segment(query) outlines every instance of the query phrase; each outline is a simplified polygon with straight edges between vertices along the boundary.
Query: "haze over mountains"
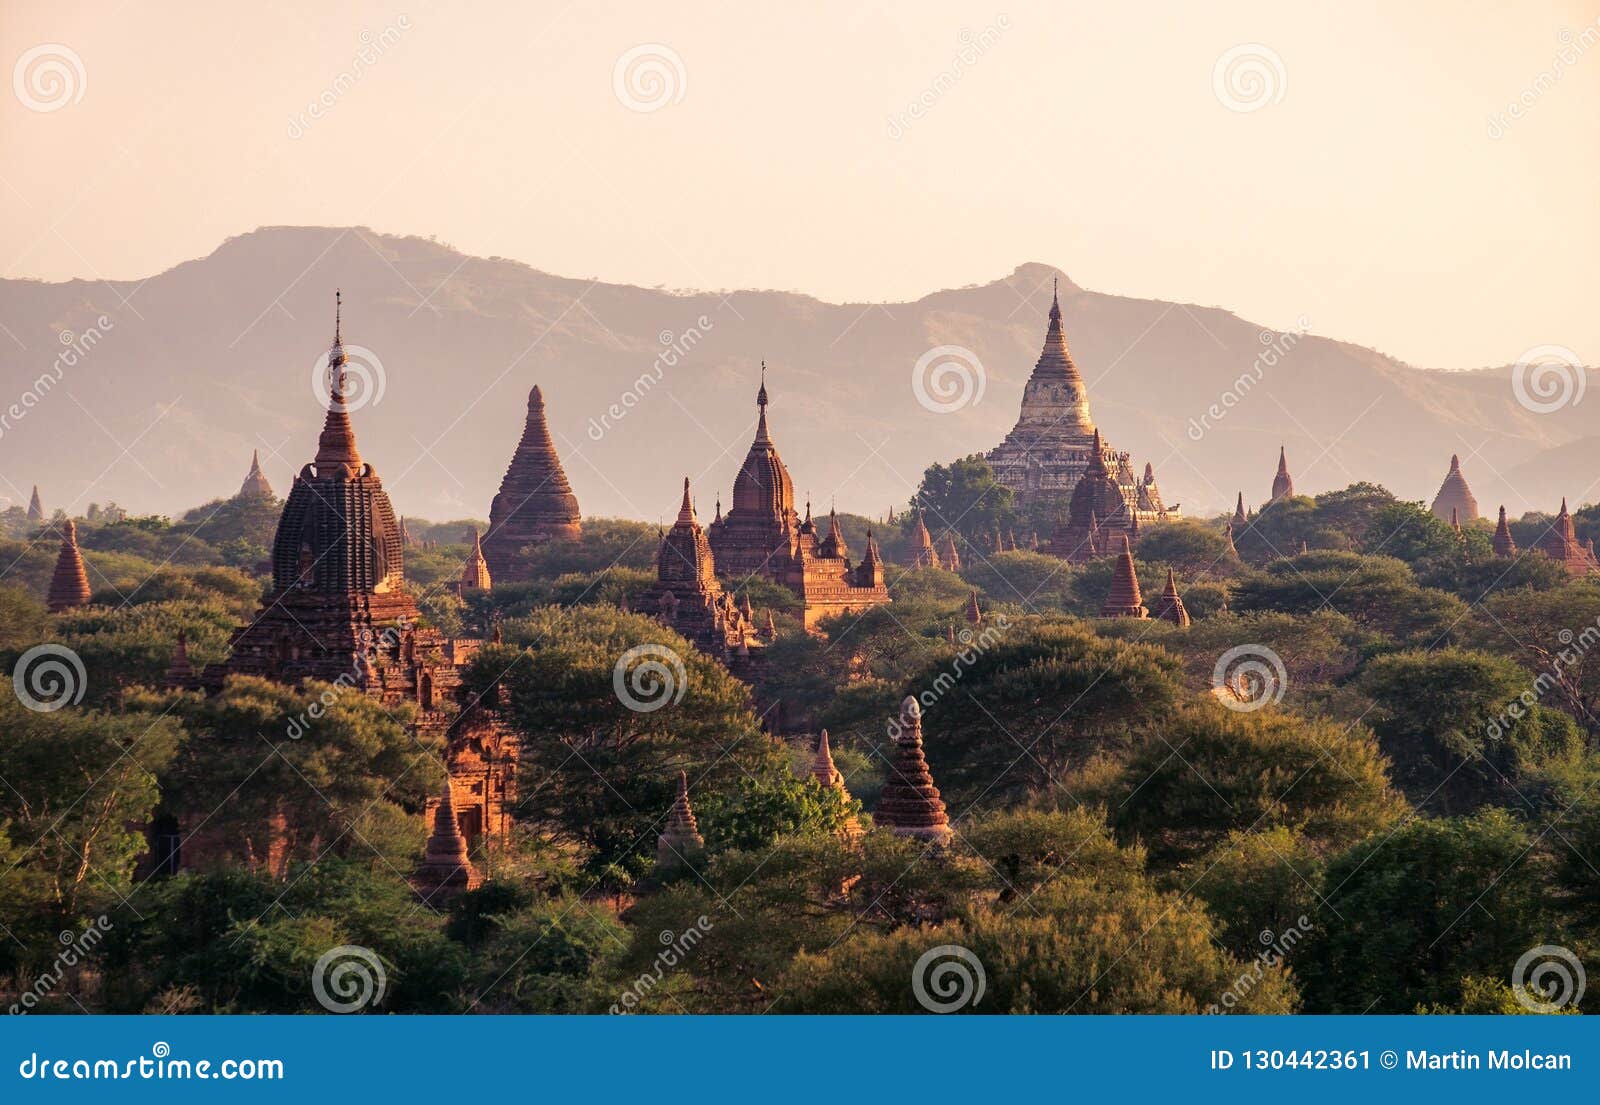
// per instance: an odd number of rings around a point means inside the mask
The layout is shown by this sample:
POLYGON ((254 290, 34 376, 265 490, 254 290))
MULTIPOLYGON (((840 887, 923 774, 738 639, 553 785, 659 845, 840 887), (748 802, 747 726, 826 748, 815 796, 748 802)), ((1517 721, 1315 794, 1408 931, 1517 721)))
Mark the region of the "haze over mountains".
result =
MULTIPOLYGON (((434 518, 484 516, 521 430, 528 388, 542 384, 553 432, 585 514, 671 519, 684 474, 693 478, 702 513, 728 491, 754 430, 760 359, 767 359, 771 429, 803 499, 871 515, 905 502, 927 464, 989 449, 1009 431, 1043 335, 1054 268, 1031 262, 992 282, 932 293, 913 303, 830 304, 793 292, 680 293, 550 275, 513 261, 467 257, 441 244, 354 228, 271 227, 231 239, 208 256, 138 282, 0 280, 0 409, 34 392, 22 415, 0 422, 0 504, 23 503, 36 482, 50 510, 113 500, 134 511, 172 513, 237 490, 254 448, 279 494, 313 453, 322 414, 312 383, 333 331, 333 288, 343 288, 345 344, 370 350, 382 367, 382 397, 354 415, 361 447, 403 512, 434 518), (985 369, 982 399, 946 415, 924 408, 912 390, 913 365, 932 346, 969 348, 985 369), (112 324, 46 389, 34 383, 102 315, 112 324), (657 375, 657 357, 674 346, 682 355, 657 375)), ((1240 488, 1252 505, 1266 499, 1281 442, 1302 494, 1371 479, 1407 498, 1431 500, 1455 452, 1486 514, 1503 501, 1513 515, 1596 499, 1600 438, 1583 402, 1538 415, 1515 401, 1509 367, 1468 371, 1421 370, 1357 345, 1306 335, 1275 366, 1253 369, 1272 334, 1221 309, 1093 293, 1060 276, 1068 342, 1088 384, 1093 417, 1112 444, 1154 464, 1166 499, 1193 513, 1226 510, 1240 488), (1204 415, 1230 391, 1239 399, 1220 420, 1204 415)))

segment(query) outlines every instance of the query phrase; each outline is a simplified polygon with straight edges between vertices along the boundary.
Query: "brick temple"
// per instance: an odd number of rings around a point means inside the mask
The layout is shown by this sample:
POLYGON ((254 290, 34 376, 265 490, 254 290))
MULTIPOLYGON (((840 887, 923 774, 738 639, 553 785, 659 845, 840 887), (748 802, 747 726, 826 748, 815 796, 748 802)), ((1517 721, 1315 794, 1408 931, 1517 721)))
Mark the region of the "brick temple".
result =
POLYGON ((532 578, 526 550, 551 540, 579 538, 581 531, 581 515, 549 431, 542 390, 536 385, 530 390, 524 429, 491 507, 489 529, 482 541, 483 555, 493 578, 502 582, 524 581, 532 578))

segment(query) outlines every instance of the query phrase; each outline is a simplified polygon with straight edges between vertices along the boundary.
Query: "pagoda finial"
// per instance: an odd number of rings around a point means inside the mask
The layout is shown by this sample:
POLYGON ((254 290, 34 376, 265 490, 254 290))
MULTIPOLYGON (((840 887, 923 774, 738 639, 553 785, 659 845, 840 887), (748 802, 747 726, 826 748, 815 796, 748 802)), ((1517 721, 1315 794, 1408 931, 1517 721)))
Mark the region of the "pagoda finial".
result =
POLYGON ((333 343, 328 355, 330 377, 327 415, 313 462, 319 476, 336 476, 347 470, 349 476, 359 475, 362 465, 346 403, 345 382, 346 357, 342 346, 341 329, 342 295, 336 289, 336 329, 333 343))
POLYGON ((692 523, 694 519, 694 512, 690 492, 690 479, 686 476, 683 483, 683 495, 677 522, 682 523, 692 523))
POLYGON ((334 341, 335 345, 341 345, 342 290, 336 287, 336 323, 334 341))
POLYGON ((1052 322, 1059 322, 1061 318, 1061 313, 1059 303, 1059 276, 1052 276, 1053 291, 1052 306, 1049 313, 1049 317, 1052 322))
POLYGON ((765 408, 768 403, 768 397, 765 385, 765 379, 766 367, 764 359, 761 362, 761 382, 757 398, 758 407, 765 408))

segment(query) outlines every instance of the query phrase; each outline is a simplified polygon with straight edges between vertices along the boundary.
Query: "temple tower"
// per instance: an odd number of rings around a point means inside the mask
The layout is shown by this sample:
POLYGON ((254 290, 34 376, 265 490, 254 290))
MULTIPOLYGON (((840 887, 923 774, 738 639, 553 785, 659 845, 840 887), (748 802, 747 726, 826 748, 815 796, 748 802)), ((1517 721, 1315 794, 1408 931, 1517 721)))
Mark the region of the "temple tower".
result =
POLYGON ((542 391, 537 385, 530 390, 523 432, 491 507, 489 530, 483 542, 484 555, 494 578, 504 582, 523 581, 530 577, 523 549, 555 539, 576 539, 582 534, 579 509, 549 431, 542 391))
POLYGON ((446 780, 441 798, 434 810, 432 832, 426 844, 424 858, 410 881, 425 900, 432 901, 453 896, 481 885, 483 880, 469 858, 467 841, 460 828, 454 807, 450 783, 446 780))
POLYGON ((67 609, 86 605, 90 602, 91 591, 84 563, 77 544, 75 522, 67 518, 62 528, 62 537, 57 560, 48 590, 47 605, 49 612, 57 613, 67 609))
POLYGON ((1431 506, 1431 512, 1442 520, 1449 520, 1453 513, 1460 524, 1464 524, 1480 518, 1478 504, 1462 474, 1459 455, 1452 455, 1449 470, 1431 506))
POLYGON ((36 525, 42 524, 45 519, 44 511, 38 487, 35 483, 32 488, 29 504, 27 510, 27 518, 30 523, 36 525))
POLYGON ((788 553, 801 521, 795 511, 792 481, 771 437, 767 417, 768 399, 763 361, 761 384, 757 393, 758 423, 754 440, 735 479, 731 507, 719 523, 713 523, 708 536, 719 567, 726 573, 743 576, 774 571, 773 561, 788 553))
POLYGON ((1147 618, 1150 614, 1143 604, 1130 547, 1124 535, 1121 550, 1115 561, 1113 576, 1107 597, 1099 613, 1100 617, 1116 617, 1147 618))
POLYGON ((492 586, 492 578, 483 551, 480 533, 474 528, 472 540, 472 548, 464 564, 459 583, 459 592, 464 595, 473 591, 489 591, 492 586))
POLYGON ((1579 543, 1576 537, 1574 524, 1568 510, 1567 501, 1563 498, 1559 512, 1551 525, 1536 542, 1536 547, 1551 559, 1561 564, 1571 577, 1582 577, 1597 567, 1594 558, 1583 544, 1579 543))
POLYGON ((1295 492, 1293 482, 1287 467, 1285 447, 1280 446, 1280 456, 1276 473, 1272 485, 1271 502, 1277 502, 1293 496, 1295 492))
POLYGON ((707 537, 697 521, 690 493, 689 479, 685 478, 679 514, 671 530, 663 535, 657 553, 657 580, 639 599, 639 612, 651 615, 681 634, 700 650, 726 663, 748 650, 761 648, 753 622, 725 591, 715 574, 715 560, 707 537))
POLYGON ((911 543, 911 566, 918 568, 942 568, 941 562, 919 508, 915 511, 911 543))
POLYGON ((686 773, 680 770, 677 793, 663 832, 658 836, 657 853, 657 867, 670 868, 693 863, 703 856, 705 844, 698 828, 698 823, 690 803, 686 773))
POLYGON ((242 499, 272 499, 275 495, 260 466, 258 450, 253 450, 251 466, 236 497, 242 499))
POLYGON ((903 702, 894 735, 895 747, 886 781, 873 814, 874 823, 896 834, 940 844, 948 842, 952 835, 945 806, 931 776, 924 754, 920 705, 914 697, 907 697, 903 702))
POLYGON ((1495 556, 1501 558, 1510 558, 1516 555, 1517 547, 1509 528, 1505 506, 1501 505, 1499 508, 1497 525, 1492 538, 1492 548, 1495 556))
POLYGON ((1169 567, 1165 587, 1151 613, 1152 618, 1168 621, 1180 627, 1190 626, 1190 618, 1179 594, 1173 569, 1169 567))

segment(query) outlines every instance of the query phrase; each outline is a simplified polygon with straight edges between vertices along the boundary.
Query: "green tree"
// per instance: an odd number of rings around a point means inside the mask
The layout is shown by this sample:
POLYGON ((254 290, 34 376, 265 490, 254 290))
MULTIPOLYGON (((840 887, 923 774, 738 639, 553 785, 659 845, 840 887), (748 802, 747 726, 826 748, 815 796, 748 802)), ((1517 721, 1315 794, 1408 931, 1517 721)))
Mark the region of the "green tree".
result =
POLYGON ((954 532, 988 553, 995 529, 1015 528, 1018 520, 1011 491, 999 483, 992 468, 981 454, 974 454, 945 465, 935 464, 926 469, 916 495, 902 520, 902 530, 906 532, 915 524, 915 512, 920 506, 926 525, 937 541, 944 532, 954 532))

